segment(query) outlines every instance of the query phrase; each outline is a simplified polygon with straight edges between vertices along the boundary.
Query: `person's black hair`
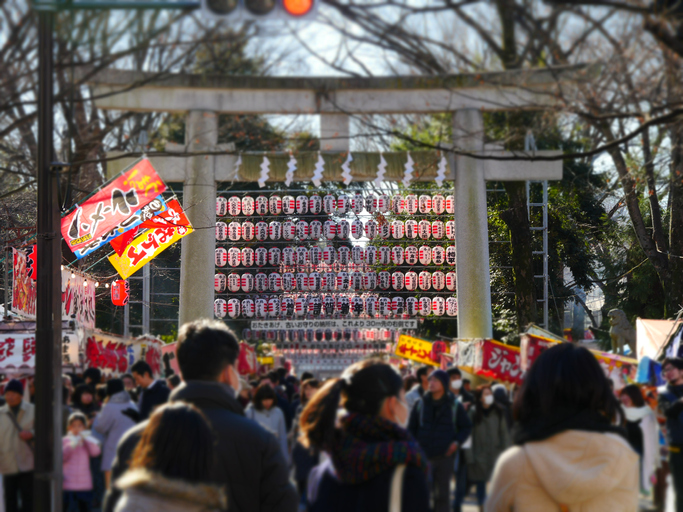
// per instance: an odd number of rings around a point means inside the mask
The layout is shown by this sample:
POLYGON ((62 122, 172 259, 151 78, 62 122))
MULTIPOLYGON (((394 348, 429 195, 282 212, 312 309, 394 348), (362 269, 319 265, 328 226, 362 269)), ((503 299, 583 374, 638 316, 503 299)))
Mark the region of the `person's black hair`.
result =
POLYGON ((211 476, 215 450, 215 437, 209 423, 201 412, 192 405, 181 402, 176 402, 164 405, 156 410, 151 417, 133 454, 130 466, 133 469, 144 469, 158 473, 167 478, 189 481, 194 483, 211 481, 211 476))
POLYGON ((266 374, 265 379, 267 379, 271 381, 274 385, 278 385, 280 381, 280 378, 278 372, 274 370, 271 370, 266 374))
POLYGON ((82 394, 88 394, 92 395, 94 401, 97 396, 95 389, 90 385, 85 384, 81 384, 75 387, 72 397, 72 403, 74 406, 79 408, 83 406, 82 401, 82 394))
POLYGON ((447 370, 449 377, 451 377, 455 375, 462 377, 462 373, 461 372, 457 367, 454 367, 447 370))
POLYGON ((538 417, 552 417, 559 408, 570 411, 588 411, 596 413, 613 422, 623 415, 619 402, 614 395, 602 368, 593 354, 585 348, 569 343, 561 343, 542 352, 529 370, 514 403, 513 410, 514 419, 523 425, 538 417))
POLYGON ((106 386, 106 390, 107 396, 111 397, 112 396, 118 393, 125 391, 122 379, 115 378, 117 379, 112 379, 107 382, 106 386))
POLYGON ((463 384, 470 383, 471 383, 470 379, 464 378, 463 380, 463 384))
POLYGON ((422 366, 416 371, 416 375, 417 379, 421 382, 423 377, 427 377, 428 374, 432 368, 429 366, 422 366))
POLYGON ((340 433, 336 425, 338 411, 340 404, 350 413, 356 413, 369 416, 375 416, 379 414, 385 399, 399 396, 403 388, 403 382, 401 376, 393 367, 378 359, 369 359, 357 363, 347 368, 340 378, 327 381, 308 403, 301 414, 300 425, 303 445, 324 449, 329 447, 340 433))
POLYGON ((67 420, 67 427, 70 427, 73 422, 76 421, 81 421, 81 422, 85 428, 87 428, 88 424, 86 416, 83 413, 79 412, 75 412, 71 414, 70 414, 67 420))
POLYGON ((228 329, 226 325, 220 322, 204 319, 184 324, 181 328, 176 349, 176 356, 181 373, 185 381, 216 381, 227 366, 235 363, 239 353, 239 344, 233 332, 228 329))
POLYGON ((100 402, 104 401, 107 396, 107 388, 106 384, 99 384, 101 385, 97 385, 95 393, 97 398, 100 402))
POLYGON ((630 384, 621 389, 619 393, 620 396, 624 395, 628 396, 631 400, 634 407, 642 407, 646 405, 643 396, 639 387, 634 384, 630 384))
MULTIPOLYGON (((134 378, 132 374, 130 373, 125 373, 120 376, 120 377, 122 380, 128 378, 134 381, 134 378)), ((151 372, 151 369, 150 370, 151 372)), ((151 373, 150 374, 151 376, 151 373)))
POLYGON ((150 365, 146 361, 140 360, 134 363, 131 368, 131 373, 136 373, 144 377, 145 374, 147 374, 152 378, 154 377, 152 369, 150 365))
POLYGON ((282 367, 281 367, 276 370, 276 371, 280 379, 282 380, 286 377, 288 372, 286 368, 282 367))
MULTIPOLYGON (((483 392, 487 389, 493 393, 491 384, 484 384, 476 388, 473 393, 475 400, 474 405, 475 405, 473 421, 474 425, 478 425, 482 422, 484 415, 483 392)), ((488 407, 494 413, 502 417, 502 412, 495 402, 488 407)))
POLYGON ((268 384, 264 382, 257 389, 254 395, 253 400, 253 405, 256 410, 260 411, 264 409, 263 404, 263 400, 269 399, 273 399, 273 407, 275 407, 277 400, 277 396, 273 388, 268 384))
POLYGON ((404 389, 406 392, 410 391, 413 387, 413 386, 419 382, 417 378, 418 377, 416 377, 412 375, 407 375, 403 377, 404 385, 404 389))
POLYGON ((180 385, 182 381, 181 381, 180 377, 176 374, 174 374, 167 378, 169 382, 174 388, 180 385))
POLYGON ((301 378, 301 382, 305 381, 306 380, 314 378, 314 374, 311 372, 306 371, 302 373, 301 378))
POLYGON ((83 374, 83 380, 91 379, 91 385, 95 386, 101 383, 102 373, 100 369, 96 368, 87 368, 83 374))
POLYGON ((683 370, 683 358, 677 357, 666 357, 662 362, 662 366, 661 364, 662 369, 668 364, 672 365, 675 368, 679 370, 683 370))

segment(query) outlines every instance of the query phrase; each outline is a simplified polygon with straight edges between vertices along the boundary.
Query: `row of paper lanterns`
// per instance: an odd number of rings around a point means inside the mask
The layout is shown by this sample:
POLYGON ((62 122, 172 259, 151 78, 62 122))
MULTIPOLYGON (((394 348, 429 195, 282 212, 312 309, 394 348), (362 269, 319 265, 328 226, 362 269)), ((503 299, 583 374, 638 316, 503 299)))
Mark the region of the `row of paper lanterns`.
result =
POLYGON ((254 249, 248 247, 242 248, 232 247, 228 249, 221 247, 215 248, 215 264, 219 267, 236 267, 241 264, 246 267, 256 266, 261 267, 268 265, 275 267, 281 265, 287 266, 311 264, 315 266, 321 264, 332 265, 337 262, 343 265, 353 264, 382 265, 401 265, 405 264, 412 265, 420 264, 425 265, 456 265, 456 246, 412 246, 405 247, 399 246, 386 246, 376 247, 371 245, 364 248, 360 246, 335 248, 331 246, 322 247, 285 247, 281 249, 277 247, 266 248, 261 246, 254 249))
POLYGON ((418 315, 457 316, 457 298, 429 297, 377 297, 373 296, 363 297, 356 295, 351 297, 345 296, 301 296, 295 297, 277 297, 249 299, 241 299, 234 298, 227 300, 219 298, 214 300, 214 313, 217 318, 224 318, 226 315, 231 318, 287 318, 309 316, 318 317, 324 315, 329 318, 336 315, 345 316, 352 315, 357 317, 364 315, 371 317, 413 317, 418 315))
POLYGON ((455 221, 451 220, 446 222, 438 221, 395 220, 390 223, 380 223, 373 219, 367 220, 364 224, 359 218, 350 223, 346 220, 335 221, 329 220, 324 222, 316 221, 309 222, 301 220, 296 222, 290 221, 280 222, 275 220, 268 223, 261 221, 255 224, 249 221, 242 222, 234 221, 227 224, 221 221, 216 223, 216 240, 221 241, 237 241, 241 240, 250 241, 254 240, 261 241, 282 239, 287 240, 311 240, 332 239, 348 240, 350 235, 355 239, 359 239, 364 236, 371 240, 376 238, 387 239, 419 238, 426 240, 430 238, 441 239, 445 237, 450 240, 455 240, 455 221))
POLYGON ((250 293, 254 291, 259 293, 283 291, 287 292, 300 291, 361 291, 388 290, 392 287, 396 292, 405 289, 409 291, 428 291, 432 289, 439 291, 445 290, 456 291, 456 285, 457 277, 455 272, 433 272, 423 271, 419 273, 412 271, 407 272, 395 271, 391 274, 387 271, 362 273, 355 271, 335 273, 331 272, 291 273, 272 273, 242 274, 232 273, 228 275, 217 273, 214 280, 214 290, 219 293, 227 291, 233 293, 239 292, 250 293))
POLYGON ((299 215, 312 214, 316 215, 321 213, 341 215, 348 213, 362 214, 364 208, 370 214, 391 212, 395 214, 406 213, 412 215, 419 213, 424 214, 453 214, 455 210, 454 199, 452 195, 444 196, 439 194, 432 196, 410 194, 404 197, 400 195, 391 196, 384 194, 377 196, 370 194, 365 196, 358 194, 348 196, 344 194, 337 197, 329 194, 322 197, 315 194, 310 196, 300 195, 296 197, 289 195, 282 196, 274 195, 269 197, 262 195, 255 198, 248 196, 233 196, 227 198, 220 196, 216 198, 216 212, 217 216, 260 215, 299 215))

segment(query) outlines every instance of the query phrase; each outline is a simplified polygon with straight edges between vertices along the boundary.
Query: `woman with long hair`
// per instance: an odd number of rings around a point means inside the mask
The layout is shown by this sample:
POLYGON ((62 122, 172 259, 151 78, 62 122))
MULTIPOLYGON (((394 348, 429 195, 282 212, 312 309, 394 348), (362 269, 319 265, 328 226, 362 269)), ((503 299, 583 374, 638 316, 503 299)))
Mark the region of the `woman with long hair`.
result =
POLYGON ((510 446, 510 441, 507 423, 504 412, 496 402, 490 385, 481 385, 474 391, 475 403, 468 411, 473 425, 471 441, 471 447, 465 450, 465 455, 467 466, 467 477, 468 487, 475 484, 478 504, 482 511, 486 496, 486 486, 491 477, 496 461, 502 452, 510 446))
POLYGON ((429 494, 427 482, 428 462, 419 445, 405 428, 409 417, 401 376, 389 365, 379 360, 365 360, 351 366, 337 379, 331 379, 314 395, 304 409, 300 419, 301 438, 303 445, 327 452, 330 458, 315 468, 309 475, 308 499, 310 512, 372 512, 388 510, 390 503, 399 510, 406 512, 429 510, 429 494))
POLYGON ((625 386, 618 394, 625 414, 625 426, 629 443, 633 449, 640 457, 640 484, 643 491, 649 494, 653 485, 653 478, 662 461, 659 452, 659 429, 656 417, 652 408, 647 405, 639 387, 634 384, 625 386))
POLYGON ((513 433, 514 446, 503 453, 497 462, 485 511, 490 512, 536 512, 559 511, 603 512, 607 511, 634 512, 638 511, 638 456, 629 446, 624 429, 616 425, 623 416, 620 405, 613 393, 603 370, 593 354, 586 349, 569 343, 562 343, 544 351, 530 368, 513 405, 513 417, 517 423, 513 433))
POLYGON ((130 468, 116 483, 116 487, 122 491, 122 496, 116 507, 115 512, 178 512, 182 511, 199 512, 224 510, 228 507, 224 490, 209 483, 214 460, 215 436, 203 414, 192 405, 178 402, 162 406, 153 413, 132 456, 130 468))
POLYGON ((285 460, 289 461, 289 457, 287 433, 285 417, 281 409, 277 407, 277 396, 276 392, 268 382, 264 382, 259 385, 254 395, 253 402, 246 407, 245 411, 245 415, 256 422, 265 429, 273 434, 277 439, 283 454, 285 460))

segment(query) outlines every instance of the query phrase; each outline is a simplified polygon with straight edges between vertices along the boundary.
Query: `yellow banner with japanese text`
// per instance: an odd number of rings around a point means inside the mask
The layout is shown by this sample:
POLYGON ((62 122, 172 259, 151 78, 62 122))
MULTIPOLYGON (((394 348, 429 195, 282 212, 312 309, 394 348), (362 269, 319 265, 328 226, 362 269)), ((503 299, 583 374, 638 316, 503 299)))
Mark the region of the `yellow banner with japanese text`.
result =
POLYGON ((166 211, 154 217, 153 220, 158 223, 159 227, 147 230, 133 240, 121 255, 113 254, 108 258, 123 280, 127 279, 159 254, 176 242, 193 231, 192 227, 177 199, 173 199, 167 203, 168 207, 166 211))
POLYGON ((424 364, 428 364, 434 366, 440 366, 431 357, 432 347, 432 343, 428 341, 406 335, 401 335, 396 345, 395 351, 394 353, 401 358, 413 360, 424 364))

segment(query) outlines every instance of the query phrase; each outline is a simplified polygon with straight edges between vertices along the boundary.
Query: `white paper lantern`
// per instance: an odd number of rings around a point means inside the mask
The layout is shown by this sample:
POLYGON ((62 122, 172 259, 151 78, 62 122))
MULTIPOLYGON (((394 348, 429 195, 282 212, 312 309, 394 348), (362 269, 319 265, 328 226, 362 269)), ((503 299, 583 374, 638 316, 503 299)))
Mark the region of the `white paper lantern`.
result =
POLYGON ((246 216, 253 216, 255 209, 255 203, 253 198, 249 196, 244 196, 241 200, 242 213, 246 216))

